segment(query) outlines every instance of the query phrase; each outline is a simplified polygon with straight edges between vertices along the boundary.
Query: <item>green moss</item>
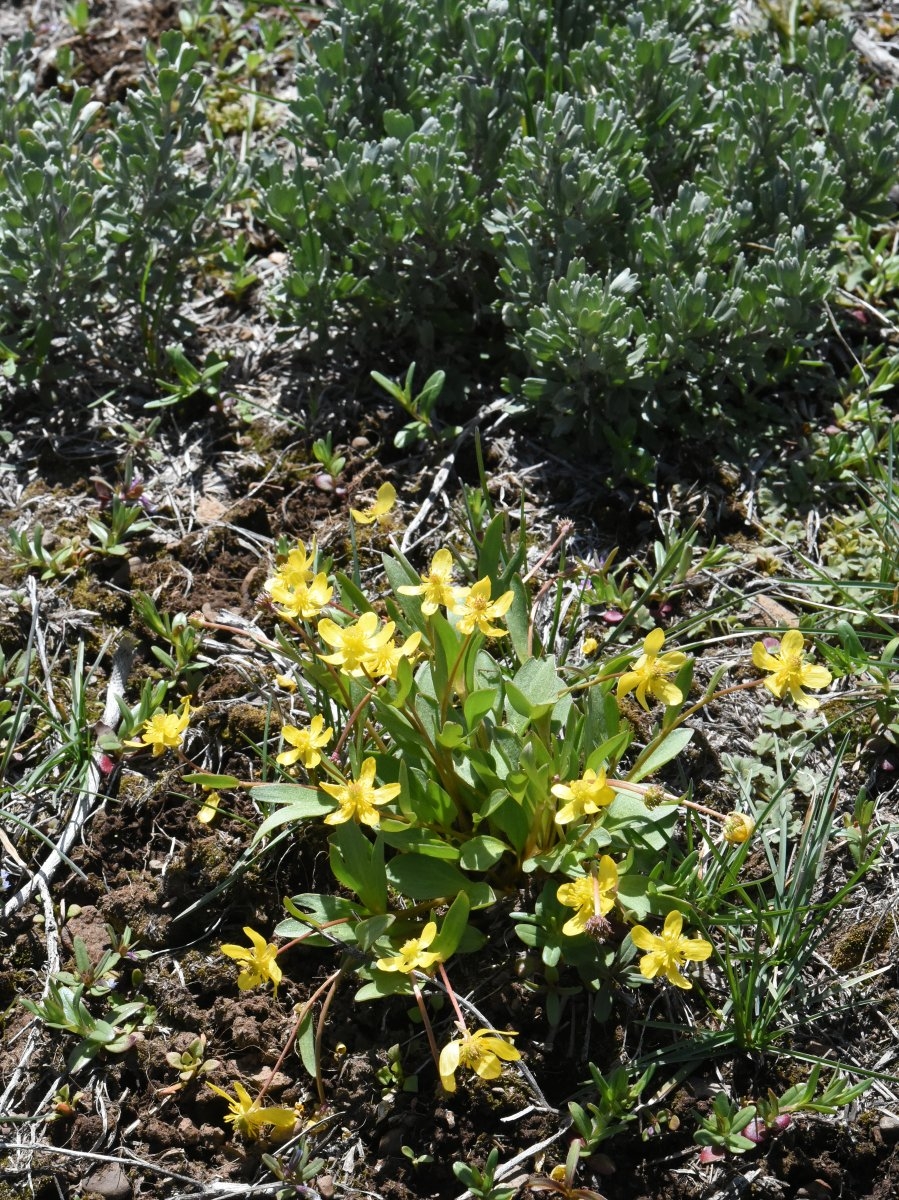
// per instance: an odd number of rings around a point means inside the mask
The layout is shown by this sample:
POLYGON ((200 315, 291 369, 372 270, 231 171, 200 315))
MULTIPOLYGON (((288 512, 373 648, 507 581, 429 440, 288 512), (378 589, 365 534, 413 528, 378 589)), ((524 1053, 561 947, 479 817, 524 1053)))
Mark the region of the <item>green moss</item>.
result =
POLYGON ((830 954, 831 965, 841 973, 856 968, 864 961, 868 960, 885 951, 889 945, 893 925, 883 917, 879 916, 853 926, 838 938, 830 954))
POLYGON ((130 611, 130 597, 106 587, 88 574, 80 574, 76 580, 72 590, 72 602, 75 607, 97 613, 101 619, 117 624, 127 621, 130 611))
POLYGON ((256 744, 260 743, 265 737, 267 725, 269 721, 266 710, 249 704, 241 703, 228 710, 227 717, 227 722, 224 733, 224 737, 242 746, 248 740, 256 744))

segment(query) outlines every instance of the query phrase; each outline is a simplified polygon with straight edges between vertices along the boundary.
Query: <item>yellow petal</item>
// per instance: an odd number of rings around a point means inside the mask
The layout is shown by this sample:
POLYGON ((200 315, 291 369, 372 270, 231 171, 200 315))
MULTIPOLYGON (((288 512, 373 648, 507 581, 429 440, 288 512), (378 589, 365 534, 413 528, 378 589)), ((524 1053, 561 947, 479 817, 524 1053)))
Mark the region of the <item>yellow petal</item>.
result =
POLYGON ((629 693, 640 684, 642 678, 641 674, 635 671, 630 671, 623 674, 618 681, 616 694, 620 698, 629 693))
POLYGON ((782 665, 779 659, 775 658, 766 648, 762 642, 758 642, 753 645, 752 652, 752 662, 759 670, 775 671, 779 670, 782 665))
POLYGON ((601 891, 609 891, 618 887, 618 871, 617 866, 612 858, 607 855, 603 855, 600 860, 598 875, 598 882, 601 891))
POLYGON ((197 820, 204 824, 211 822, 218 810, 221 799, 220 794, 216 791, 212 791, 207 796, 203 805, 197 813, 197 820))
POLYGON ((683 694, 681 690, 668 680, 658 678, 653 680, 651 690, 654 696, 660 700, 668 707, 679 704, 683 702, 683 694))
POLYGON ((647 951, 654 951, 657 939, 650 931, 641 925, 636 925, 630 931, 630 935, 633 942, 638 948, 647 951))
POLYGON ((665 639, 664 631, 660 628, 656 628, 650 632, 644 640, 643 647, 644 654, 651 655, 656 655, 661 649, 665 639))
POLYGON ((663 968, 664 962, 664 957, 659 951, 652 951, 641 958, 639 968, 642 976, 647 979, 654 979, 663 968))
POLYGON ((824 667, 819 665, 807 664, 802 667, 801 672, 801 682, 803 686, 814 688, 824 688, 828 686, 832 680, 831 672, 824 667))
POLYGON ((690 990, 693 984, 683 976, 674 964, 669 964, 665 972, 666 977, 670 983, 679 988, 685 990, 690 990))
POLYGON ((461 1045, 460 1041, 451 1041, 440 1051, 438 1067, 442 1085, 447 1092, 454 1092, 456 1088, 454 1074, 459 1065, 461 1045))
POLYGON ((711 956, 713 949, 712 945, 703 939, 699 938, 681 940, 679 948, 680 952, 687 961, 692 961, 699 962, 704 961, 711 956))
POLYGON ((683 917, 679 910, 673 909, 667 915, 664 923, 663 932, 665 937, 680 937, 683 925, 683 917))
POLYGON ((223 944, 219 947, 221 953, 239 962, 244 961, 251 957, 251 951, 244 947, 234 944, 223 944))
POLYGON ((582 908, 572 917, 562 925, 562 932, 565 936, 574 937, 584 933, 586 929, 586 922, 590 914, 588 909, 582 908))
POLYGON ((801 653, 804 647, 804 638, 798 629, 790 629, 784 635, 780 644, 780 657, 784 659, 792 657, 801 653))

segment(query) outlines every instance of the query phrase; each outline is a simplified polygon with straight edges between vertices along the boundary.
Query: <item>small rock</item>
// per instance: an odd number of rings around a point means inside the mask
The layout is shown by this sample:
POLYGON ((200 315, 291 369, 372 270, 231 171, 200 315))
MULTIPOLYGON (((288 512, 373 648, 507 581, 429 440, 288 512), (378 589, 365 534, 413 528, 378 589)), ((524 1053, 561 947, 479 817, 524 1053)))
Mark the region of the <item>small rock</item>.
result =
POLYGON ((194 1147, 198 1145, 200 1140, 200 1133, 195 1124, 187 1117, 183 1117, 178 1125, 178 1134, 181 1145, 189 1147, 194 1147))
POLYGON ((323 1200, 330 1200, 335 1194, 335 1184, 332 1176, 328 1175, 320 1175, 316 1181, 316 1187, 323 1200))
POLYGON ((277 1072, 273 1074, 269 1068, 265 1067, 250 1077, 252 1082, 260 1086, 265 1086, 268 1093, 275 1095, 281 1092, 291 1084, 291 1078, 283 1072, 277 1072))
POLYGON ((899 1115, 891 1113, 884 1113, 878 1124, 879 1131, 884 1139, 893 1140, 899 1138, 899 1115))
POLYGON ((829 1184, 822 1180, 816 1179, 797 1189, 796 1196, 797 1200, 829 1200, 833 1195, 833 1191, 829 1184))
POLYGON ((132 1186, 121 1166, 115 1163, 103 1165, 85 1179, 82 1186, 85 1192, 93 1193, 107 1200, 130 1200, 133 1194, 132 1186))
POLYGON ((212 1125, 208 1123, 205 1123, 200 1126, 199 1134, 201 1141, 218 1147, 224 1143, 226 1137, 225 1132, 221 1127, 212 1125))
POLYGON ((371 443, 367 437, 361 435, 352 439, 351 444, 353 449, 361 450, 369 447, 371 443))

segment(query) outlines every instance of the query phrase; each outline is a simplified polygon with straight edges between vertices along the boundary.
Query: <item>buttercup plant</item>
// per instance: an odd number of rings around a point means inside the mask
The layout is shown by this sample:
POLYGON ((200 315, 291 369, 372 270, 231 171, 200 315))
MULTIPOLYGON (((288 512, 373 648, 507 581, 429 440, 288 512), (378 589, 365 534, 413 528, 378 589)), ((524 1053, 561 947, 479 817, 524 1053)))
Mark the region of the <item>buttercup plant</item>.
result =
MULTIPOLYGON (((253 844, 290 835, 291 825, 318 820, 328 830, 329 862, 342 894, 306 893, 285 899, 287 913, 270 942, 247 925, 248 947, 225 943, 221 952, 239 964, 238 988, 290 985, 278 960, 286 947, 339 945, 352 953, 305 1005, 295 1027, 311 1030, 312 1003, 324 996, 318 1030, 302 1056, 324 1098, 319 1056, 324 1016, 340 980, 354 975, 359 1002, 412 994, 430 1047, 435 1079, 446 1093, 520 1071, 528 1087, 527 1046, 479 1012, 472 1022, 453 986, 459 957, 484 945, 479 914, 510 894, 524 898, 511 915, 519 939, 539 953, 547 984, 568 967, 601 1004, 611 987, 663 986, 694 996, 712 1024, 721 1019, 723 995, 733 982, 726 932, 716 924, 731 910, 709 888, 740 889, 739 874, 752 838, 767 838, 765 811, 717 811, 653 779, 679 758, 694 734, 684 723, 714 700, 737 691, 765 687, 783 703, 808 704, 808 691, 828 686, 831 672, 804 662, 804 636, 785 634, 778 654, 751 652, 759 675, 728 686, 721 667, 696 700, 692 698, 694 661, 685 650, 665 649, 666 632, 657 626, 635 648, 565 664, 539 642, 522 573, 525 541, 509 541, 498 513, 479 528, 472 560, 460 548, 439 547, 421 575, 389 541, 389 534, 371 510, 374 539, 383 538, 384 595, 366 591, 302 543, 286 547, 264 589, 279 624, 271 650, 291 714, 280 726, 283 748, 270 759, 284 774, 282 781, 260 783, 190 775, 203 786, 243 786, 266 813, 253 844), (708 883, 698 886, 690 844, 680 831, 683 818, 703 823, 715 856, 708 883), (632 692, 648 719, 640 739, 620 705, 632 692), (449 1031, 437 1021, 427 996, 447 995, 455 1017, 449 1031), (296 598, 315 581, 324 603, 307 606, 296 598)), ((250 1137, 255 1113, 237 1090, 229 1120, 250 1137)))

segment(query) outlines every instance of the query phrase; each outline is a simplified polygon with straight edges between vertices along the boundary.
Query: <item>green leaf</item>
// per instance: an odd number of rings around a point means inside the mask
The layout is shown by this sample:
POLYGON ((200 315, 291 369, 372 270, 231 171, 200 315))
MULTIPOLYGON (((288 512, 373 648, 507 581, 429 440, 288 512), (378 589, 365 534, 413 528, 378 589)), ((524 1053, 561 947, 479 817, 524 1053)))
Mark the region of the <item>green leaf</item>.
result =
POLYGON ((315 1039, 314 1032, 313 1011, 311 1007, 309 1011, 305 1016, 295 1039, 295 1047, 306 1071, 313 1078, 317 1078, 317 1066, 315 1052, 315 1039))
POLYGON ((670 844, 676 824, 679 810, 676 805, 664 805, 652 810, 648 810, 641 797, 620 790, 611 805, 606 809, 603 825, 611 834, 617 831, 633 847, 663 853, 670 844))
POLYGON ((466 930, 470 909, 470 902, 466 892, 460 892, 447 912, 441 924, 439 932, 428 950, 440 955, 441 961, 447 961, 457 950, 466 930))
POLYGON ((503 549, 505 517, 503 513, 497 513, 490 522, 484 532, 479 551, 476 570, 479 579, 488 576, 494 582, 499 576, 499 561, 503 549))
POLYGON ((491 888, 483 883, 477 883, 469 879, 450 863, 419 854, 406 854, 395 857, 387 866, 386 873, 391 886, 405 896, 416 901, 455 897, 461 892, 465 892, 473 908, 485 907, 494 902, 495 896, 491 888))
POLYGON ((290 938, 304 936, 306 943, 311 946, 327 946, 330 938, 351 943, 355 941, 355 925, 365 910, 345 897, 323 894, 304 893, 292 898, 284 898, 284 907, 294 918, 281 921, 276 927, 275 932, 279 937, 290 938), (327 934, 306 936, 318 925, 328 924, 327 934), (341 924, 330 924, 339 920, 341 924))
POLYGON ((589 754, 585 764, 585 769, 597 771, 607 762, 613 764, 618 761, 629 743, 631 736, 631 730, 627 729, 604 741, 589 754))
POLYGON ((396 921, 396 917, 392 914, 379 914, 359 922, 356 927, 356 936, 358 944, 363 951, 370 952, 374 945, 396 921))
POLYGON ((437 744, 448 749, 453 749, 461 745, 465 739, 465 731, 460 724, 448 720, 439 731, 436 737, 437 744))
POLYGON ((483 688, 471 692, 464 701, 463 710, 465 720, 469 733, 476 729, 485 715, 492 710, 497 698, 497 688, 483 688))
POLYGON ((456 862, 460 855, 459 848, 447 842, 437 834, 430 830, 382 819, 380 832, 386 845, 403 852, 417 852, 427 857, 456 862))
POLYGON ((462 848, 459 860, 460 865, 464 870, 479 871, 485 871, 497 863, 509 847, 499 839, 485 835, 479 835, 466 842, 462 848))
POLYGON ((401 994, 411 994, 412 986, 409 976, 401 972, 383 972, 371 967, 371 980, 360 987, 354 995, 354 999, 361 1002, 401 994))
MULTIPOLYGON (((211 789, 225 789, 238 787, 241 781, 235 776, 224 774, 210 774, 203 772, 196 772, 183 776, 184 781, 188 783, 211 789)), ((260 785, 264 787, 273 785, 260 785)))
POLYGON ((648 879, 642 875, 624 875, 619 877, 618 898, 630 921, 637 923, 643 922, 651 914, 652 909, 648 894, 648 879))
POLYGON ((532 654, 529 644, 531 597, 520 576, 516 574, 510 580, 509 587, 514 593, 513 602, 506 615, 505 623, 518 662, 523 664, 531 658, 532 654))
POLYGON ((695 735, 693 730, 682 728, 678 728, 665 735, 663 739, 638 768, 633 771, 628 775, 628 779, 633 782, 638 782, 655 772, 682 752, 695 735))
POLYGON ((262 803, 277 804, 282 806, 266 818, 255 833, 252 844, 255 845, 273 830, 287 823, 297 823, 314 818, 321 818, 334 810, 336 806, 331 798, 326 798, 315 789, 300 785, 282 784, 261 784, 251 789, 251 795, 262 803))
POLYGON ((338 826, 330 841, 330 859, 332 871, 339 881, 356 893, 369 912, 375 914, 387 912, 387 878, 384 865, 384 839, 379 835, 372 844, 354 821, 348 821, 338 826))

